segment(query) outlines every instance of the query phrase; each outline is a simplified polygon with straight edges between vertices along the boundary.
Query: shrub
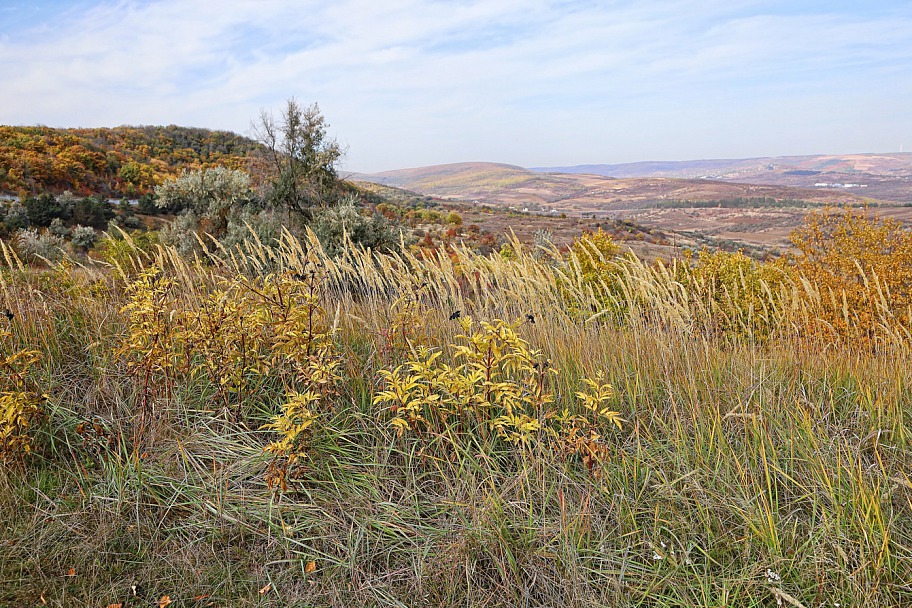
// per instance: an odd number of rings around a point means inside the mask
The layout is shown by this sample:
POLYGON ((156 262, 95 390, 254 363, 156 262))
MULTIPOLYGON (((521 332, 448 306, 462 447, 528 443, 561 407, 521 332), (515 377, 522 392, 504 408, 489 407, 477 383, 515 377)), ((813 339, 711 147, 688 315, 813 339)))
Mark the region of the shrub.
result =
POLYGON ((142 386, 139 425, 150 416, 152 400, 163 390, 177 381, 197 381, 206 383, 214 393, 214 401, 242 420, 249 401, 263 399, 266 384, 282 386, 284 395, 282 409, 263 427, 280 435, 264 449, 275 456, 265 476, 269 486, 287 490, 289 480, 306 456, 306 432, 322 409, 331 409, 340 366, 321 301, 325 277, 308 263, 302 273, 273 275, 252 279, 240 276, 228 278, 199 297, 185 298, 178 292, 174 279, 167 278, 154 266, 142 271, 128 288, 129 300, 123 311, 128 316, 128 333, 119 351, 142 386))
POLYGON ((532 349, 517 333, 520 322, 510 323, 498 319, 483 323, 476 330, 472 319, 461 318, 466 334, 456 336, 457 342, 449 345, 448 352, 454 361, 453 365, 443 362, 444 351, 433 351, 423 346, 418 347, 414 358, 392 370, 381 370, 384 386, 376 395, 373 403, 388 406, 391 424, 401 436, 407 431, 423 436, 447 438, 452 446, 471 445, 474 435, 486 439, 496 438, 509 444, 527 446, 538 441, 554 441, 559 450, 568 454, 579 455, 590 470, 606 459, 608 452, 601 438, 606 425, 621 425, 620 415, 606 406, 615 393, 601 377, 594 381, 583 379, 587 389, 576 393, 582 408, 565 408, 559 412, 554 409, 555 398, 551 386, 552 379, 558 373, 540 351, 532 349))
POLYGON ((50 233, 62 238, 69 238, 71 234, 71 230, 66 226, 60 218, 55 218, 51 223, 48 229, 50 233))
POLYGON ((84 226, 77 226, 72 230, 71 241, 72 245, 76 248, 83 251, 88 251, 95 243, 98 239, 98 236, 93 228, 84 226))
POLYGON ((0 460, 20 459, 32 452, 32 438, 29 431, 43 416, 41 405, 43 397, 27 376, 30 368, 39 360, 39 354, 32 350, 20 350, 11 345, 11 333, 7 330, 0 330, 0 343, 2 347, 0 354, 0 408, 0 460))
POLYGON ((783 286, 790 282, 790 273, 786 267, 756 261, 739 252, 711 251, 704 249, 698 253, 696 261, 690 266, 675 265, 676 278, 704 312, 701 316, 704 325, 714 331, 725 333, 748 334, 758 337, 767 335, 776 328, 782 318, 778 315, 783 286))
POLYGON ((30 225, 27 209, 18 202, 13 202, 6 210, 3 222, 8 231, 15 231, 26 228, 30 225))
POLYGON ((342 253, 348 242, 381 252, 396 251, 399 247, 400 237, 399 232, 391 222, 381 215, 366 216, 353 198, 348 198, 335 206, 322 209, 316 213, 311 227, 328 255, 335 257, 342 253))
MULTIPOLYGON (((565 274, 559 278, 558 287, 571 312, 576 311, 578 307, 574 291, 590 294, 602 309, 617 310, 619 301, 622 296, 620 285, 621 271, 615 260, 621 248, 612 240, 611 236, 599 228, 597 232, 584 234, 572 243, 566 262, 565 274)), ((595 311, 582 311, 588 314, 595 311)))
POLYGON ((848 337, 871 337, 884 327, 892 327, 899 323, 908 328, 912 323, 910 308, 912 304, 912 233, 898 221, 870 216, 867 210, 845 209, 839 212, 830 208, 808 213, 803 226, 792 233, 791 240, 800 253, 790 256, 788 260, 813 288, 810 294, 819 322, 808 328, 816 332, 836 333, 848 337))
POLYGON ((61 259, 64 242, 62 238, 49 232, 40 233, 35 229, 22 229, 16 232, 15 246, 18 253, 23 260, 30 263, 35 263, 43 260, 54 261, 61 259))
POLYGON ((137 273, 139 268, 137 258, 146 256, 160 241, 158 232, 149 231, 141 231, 123 232, 115 227, 99 241, 94 251, 98 258, 117 268, 122 272, 131 276, 137 273))

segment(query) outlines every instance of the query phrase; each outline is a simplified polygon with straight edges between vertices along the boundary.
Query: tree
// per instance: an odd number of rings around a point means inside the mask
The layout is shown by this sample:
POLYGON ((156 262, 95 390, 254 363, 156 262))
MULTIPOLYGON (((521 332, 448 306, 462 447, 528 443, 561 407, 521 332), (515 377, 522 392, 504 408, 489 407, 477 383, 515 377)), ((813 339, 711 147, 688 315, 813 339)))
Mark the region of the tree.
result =
POLYGON ((63 210, 53 196, 47 193, 36 197, 28 197, 24 203, 29 219, 30 225, 44 227, 49 226, 53 219, 63 217, 63 210))
POLYGON ((256 139, 265 147, 260 164, 268 184, 265 198, 274 206, 301 214, 308 220, 312 219, 315 208, 325 207, 335 201, 338 178, 335 165, 344 152, 336 140, 328 137, 326 131, 328 126, 316 103, 304 108, 292 97, 278 119, 263 110, 253 129, 256 139))
POLYGON ((115 218, 115 213, 111 205, 103 197, 99 196, 96 198, 86 198, 77 200, 74 204, 70 220, 74 224, 89 226, 96 228, 103 229, 107 226, 109 220, 115 218))

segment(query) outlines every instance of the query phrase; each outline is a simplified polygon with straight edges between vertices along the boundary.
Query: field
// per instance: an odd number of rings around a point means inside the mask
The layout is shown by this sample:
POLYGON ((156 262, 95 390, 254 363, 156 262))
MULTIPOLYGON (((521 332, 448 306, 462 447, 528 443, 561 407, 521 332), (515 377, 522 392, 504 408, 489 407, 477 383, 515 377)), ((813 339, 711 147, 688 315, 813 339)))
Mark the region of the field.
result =
POLYGON ((0 282, 4 300, 0 435, 5 465, 0 471, 0 606, 301 606, 322 605, 461 606, 898 606, 912 603, 912 518, 909 290, 910 236, 900 228, 848 212, 819 216, 798 235, 801 256, 768 265, 723 252, 663 265, 622 254, 602 232, 575 242, 567 253, 512 243, 508 253, 483 256, 462 248, 377 255, 350 247, 339 259, 324 255, 317 241, 286 237, 273 249, 256 242, 188 261, 164 246, 144 249, 122 240, 104 262, 73 258, 46 268, 24 266, 6 246, 0 282))

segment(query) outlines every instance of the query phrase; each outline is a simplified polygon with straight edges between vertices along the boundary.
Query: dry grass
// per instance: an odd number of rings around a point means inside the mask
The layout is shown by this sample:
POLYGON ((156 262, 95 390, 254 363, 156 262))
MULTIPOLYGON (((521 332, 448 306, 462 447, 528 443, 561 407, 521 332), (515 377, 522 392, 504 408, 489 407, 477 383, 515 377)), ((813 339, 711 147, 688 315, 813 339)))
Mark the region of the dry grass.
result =
POLYGON ((675 270, 630 259, 614 262, 622 290, 585 282, 555 251, 534 253, 516 243, 516 260, 472 255, 380 256, 353 250, 335 261, 322 255, 318 242, 287 239, 275 250, 251 242, 243 252, 218 252, 206 261, 186 261, 167 248, 133 256, 136 268, 63 267, 46 272, 20 268, 10 252, 0 287, 13 317, 14 347, 29 345, 44 354, 33 374, 49 395, 49 422, 39 430, 40 455, 7 465, 0 476, 0 606, 153 605, 166 594, 179 606, 393 605, 398 606, 767 606, 779 601, 807 606, 899 606, 912 602, 912 505, 908 334, 902 326, 885 323, 873 342, 861 344, 803 335, 803 323, 814 316, 814 287, 795 279, 770 290, 763 307, 735 315, 732 296, 684 286, 675 270), (124 286, 139 267, 155 264, 176 281, 186 306, 199 301, 224 277, 302 271, 308 258, 326 273, 324 304, 343 363, 344 386, 332 410, 323 412, 309 441, 307 467, 288 493, 275 493, 263 482, 269 433, 259 429, 279 407, 274 390, 246 396, 244 419, 212 405, 217 389, 203 377, 176 383, 157 395, 141 453, 133 448, 141 383, 114 354, 126 335, 124 286), (372 405, 380 371, 410 358, 409 348, 390 348, 388 332, 403 294, 417 294, 422 312, 414 334, 431 348, 452 342, 460 327, 447 319, 454 310, 481 320, 536 317, 519 328, 523 337, 564 372, 554 389, 558 405, 570 403, 579 378, 604 371, 618 393, 613 407, 626 419, 622 432, 606 432, 611 458, 596 475, 541 442, 519 448, 493 438, 469 437, 454 450, 440 450, 433 437, 397 436, 387 413, 372 405))

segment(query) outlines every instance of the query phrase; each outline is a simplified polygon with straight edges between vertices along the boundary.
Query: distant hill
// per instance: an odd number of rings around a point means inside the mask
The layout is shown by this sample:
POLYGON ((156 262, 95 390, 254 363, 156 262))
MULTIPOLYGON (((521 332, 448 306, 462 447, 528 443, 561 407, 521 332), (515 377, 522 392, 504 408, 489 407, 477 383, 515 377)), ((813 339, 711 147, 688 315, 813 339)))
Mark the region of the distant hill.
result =
POLYGON ((353 178, 404 188, 424 195, 502 205, 535 211, 586 213, 654 206, 672 201, 688 201, 701 202, 737 199, 765 199, 806 201, 810 203, 859 204, 866 199, 858 194, 837 188, 800 188, 787 186, 741 183, 718 180, 657 177, 617 178, 587 173, 538 172, 511 165, 476 162, 405 169, 374 174, 355 174, 353 178))
POLYGON ((875 205, 879 214, 912 224, 912 207, 903 206, 912 200, 912 186, 905 168, 912 155, 859 155, 855 157, 792 157, 786 160, 753 159, 738 161, 650 162, 616 166, 610 170, 596 164, 533 171, 512 165, 479 162, 423 167, 352 176, 357 179, 403 188, 426 196, 477 203, 477 209, 493 206, 504 208, 513 214, 506 226, 531 227, 531 215, 589 219, 593 221, 629 222, 698 242, 711 239, 752 248, 788 248, 790 231, 801 224, 808 210, 826 205, 875 205), (598 170, 612 175, 598 175, 598 170))
POLYGON ((683 161, 653 161, 619 164, 591 164, 560 167, 539 167, 531 170, 546 173, 592 174, 615 178, 658 177, 691 179, 698 178, 732 182, 794 187, 840 189, 856 191, 870 198, 900 202, 912 202, 912 153, 821 155, 683 161))
POLYGON ((104 128, 66 129, 0 126, 0 192, 15 194, 22 191, 29 193, 71 191, 77 194, 133 195, 147 192, 167 177, 178 175, 182 170, 221 166, 246 169, 251 153, 259 146, 253 140, 233 133, 172 125, 104 128))
POLYGON ((472 192, 485 193, 492 189, 517 187, 530 181, 535 181, 540 178, 528 170, 514 165, 482 162, 466 162, 396 170, 372 174, 353 174, 351 178, 392 186, 441 197, 472 198, 472 192))

